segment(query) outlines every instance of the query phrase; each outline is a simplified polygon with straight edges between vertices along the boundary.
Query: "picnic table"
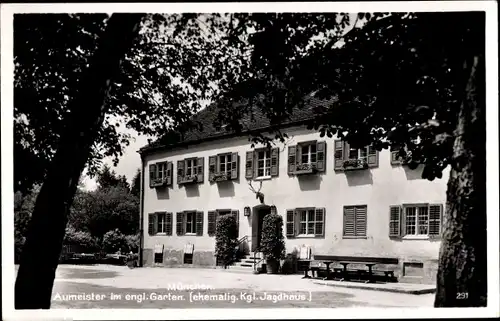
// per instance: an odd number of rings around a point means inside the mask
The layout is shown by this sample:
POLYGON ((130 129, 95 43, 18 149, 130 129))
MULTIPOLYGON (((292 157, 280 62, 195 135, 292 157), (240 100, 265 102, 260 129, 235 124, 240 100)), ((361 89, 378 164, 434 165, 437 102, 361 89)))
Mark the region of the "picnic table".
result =
MULTIPOLYGON (((342 279, 347 280, 348 276, 347 265, 351 264, 355 264, 366 265, 368 268, 368 280, 364 283, 373 283, 373 271, 372 269, 374 265, 376 265, 377 264, 372 262, 352 261, 339 261, 341 262, 337 262, 343 266, 343 272, 344 278, 342 279)), ((358 273, 362 273, 362 270, 358 270, 358 273)))

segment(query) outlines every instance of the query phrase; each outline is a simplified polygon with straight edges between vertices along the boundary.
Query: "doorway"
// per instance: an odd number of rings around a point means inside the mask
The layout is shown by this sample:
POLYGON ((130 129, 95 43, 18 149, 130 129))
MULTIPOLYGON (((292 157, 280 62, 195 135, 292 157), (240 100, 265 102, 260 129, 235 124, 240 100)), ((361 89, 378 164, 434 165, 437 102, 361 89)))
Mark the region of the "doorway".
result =
POLYGON ((262 231, 263 221, 265 216, 270 213, 270 206, 266 205, 258 205, 253 208, 252 221, 252 228, 251 251, 255 252, 260 245, 262 235, 262 231))

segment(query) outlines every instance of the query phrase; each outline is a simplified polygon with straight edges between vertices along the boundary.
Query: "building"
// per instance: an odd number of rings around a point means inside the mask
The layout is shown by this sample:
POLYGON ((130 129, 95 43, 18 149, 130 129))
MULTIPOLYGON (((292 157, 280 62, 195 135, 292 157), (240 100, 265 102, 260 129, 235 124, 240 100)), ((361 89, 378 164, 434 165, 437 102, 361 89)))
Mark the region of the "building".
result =
MULTIPOLYGON (((236 214, 238 218, 239 238, 248 237, 248 246, 254 251, 259 239, 260 230, 259 217, 272 210, 284 216, 287 254, 302 246, 310 246, 313 254, 329 254, 345 256, 375 256, 398 257, 399 263, 396 273, 400 276, 420 282, 435 282, 443 209, 445 202, 448 171, 439 179, 432 182, 421 179, 421 169, 410 170, 388 150, 378 152, 370 147, 354 150, 345 143, 334 138, 321 137, 317 131, 306 130, 304 123, 311 115, 307 110, 294 114, 294 119, 283 125, 290 140, 271 149, 252 149, 247 136, 240 136, 213 128, 214 106, 210 106, 197 116, 204 125, 204 132, 194 129, 179 143, 166 146, 159 144, 148 145, 140 151, 143 162, 143 180, 142 203, 142 261, 146 266, 154 263, 154 248, 163 248, 163 256, 159 261, 166 266, 182 265, 187 262, 197 266, 215 266, 215 222, 217 215, 236 214), (192 256, 186 261, 185 250, 188 243, 192 248, 192 256), (264 196, 263 206, 253 191, 261 191, 264 196)), ((255 120, 245 120, 250 129, 262 129, 269 125, 262 117, 255 120)))

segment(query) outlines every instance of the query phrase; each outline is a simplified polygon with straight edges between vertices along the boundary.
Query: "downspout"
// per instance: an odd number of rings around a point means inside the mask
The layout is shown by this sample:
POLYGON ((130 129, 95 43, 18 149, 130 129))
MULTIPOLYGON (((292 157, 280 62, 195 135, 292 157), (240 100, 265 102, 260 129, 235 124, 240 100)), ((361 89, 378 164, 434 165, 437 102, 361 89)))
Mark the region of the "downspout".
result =
POLYGON ((140 153, 141 161, 141 173, 140 194, 140 231, 139 262, 139 267, 143 267, 143 261, 144 241, 144 189, 145 173, 145 169, 144 171, 145 166, 144 157, 142 153, 140 153))

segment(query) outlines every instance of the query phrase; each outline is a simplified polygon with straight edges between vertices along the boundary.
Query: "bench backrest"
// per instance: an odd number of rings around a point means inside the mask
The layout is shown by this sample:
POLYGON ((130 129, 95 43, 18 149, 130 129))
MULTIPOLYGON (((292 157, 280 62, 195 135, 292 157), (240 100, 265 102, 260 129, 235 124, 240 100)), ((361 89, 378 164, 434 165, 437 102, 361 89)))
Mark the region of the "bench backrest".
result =
POLYGON ((360 262, 369 262, 383 264, 396 264, 400 263, 398 258, 383 257, 372 257, 350 256, 345 256, 323 255, 314 255, 314 260, 323 261, 347 261, 360 262))

